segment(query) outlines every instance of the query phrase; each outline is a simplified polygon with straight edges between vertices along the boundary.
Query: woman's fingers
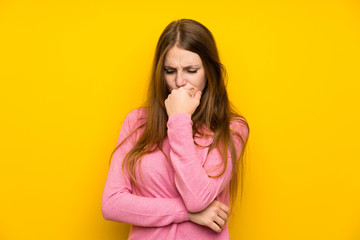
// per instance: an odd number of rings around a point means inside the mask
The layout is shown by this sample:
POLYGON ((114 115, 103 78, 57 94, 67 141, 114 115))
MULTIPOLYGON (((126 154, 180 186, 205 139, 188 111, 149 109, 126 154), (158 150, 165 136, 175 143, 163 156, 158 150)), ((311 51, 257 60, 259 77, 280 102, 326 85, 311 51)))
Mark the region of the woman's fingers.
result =
POLYGON ((217 232, 221 232, 222 230, 222 229, 219 225, 214 222, 211 222, 208 227, 210 227, 213 231, 217 232))
POLYGON ((224 211, 229 217, 230 212, 230 208, 226 205, 220 202, 218 203, 220 203, 219 206, 222 211, 224 211))
POLYGON ((225 221, 225 220, 218 216, 216 217, 215 217, 214 221, 222 230, 223 228, 224 227, 226 222, 225 221))
POLYGON ((228 217, 227 213, 221 210, 218 212, 218 216, 224 220, 225 221, 227 221, 228 217))
POLYGON ((168 116, 178 113, 189 113, 191 116, 195 111, 200 103, 201 96, 201 92, 197 91, 193 97, 191 97, 191 92, 183 87, 177 89, 173 89, 164 102, 166 110, 168 116))
POLYGON ((194 99, 198 100, 200 102, 201 97, 202 93, 201 91, 197 91, 194 96, 194 99))
POLYGON ((229 207, 226 205, 217 200, 214 200, 207 208, 200 212, 196 213, 189 213, 189 220, 197 224, 209 227, 211 229, 216 232, 221 232, 222 230, 225 226, 228 220, 229 214, 229 207))

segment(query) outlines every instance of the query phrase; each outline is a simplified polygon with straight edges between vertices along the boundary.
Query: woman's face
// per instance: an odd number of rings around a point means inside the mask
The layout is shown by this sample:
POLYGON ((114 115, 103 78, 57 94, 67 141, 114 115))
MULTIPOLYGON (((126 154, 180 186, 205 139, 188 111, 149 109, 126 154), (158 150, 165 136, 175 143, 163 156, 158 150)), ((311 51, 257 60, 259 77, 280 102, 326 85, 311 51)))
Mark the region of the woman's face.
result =
POLYGON ((206 80, 205 71, 203 66, 202 61, 199 55, 193 52, 185 50, 174 45, 165 55, 164 70, 164 77, 166 81, 168 88, 170 92, 174 89, 178 88, 183 87, 188 90, 190 96, 193 96, 197 90, 202 91, 206 84, 206 80))

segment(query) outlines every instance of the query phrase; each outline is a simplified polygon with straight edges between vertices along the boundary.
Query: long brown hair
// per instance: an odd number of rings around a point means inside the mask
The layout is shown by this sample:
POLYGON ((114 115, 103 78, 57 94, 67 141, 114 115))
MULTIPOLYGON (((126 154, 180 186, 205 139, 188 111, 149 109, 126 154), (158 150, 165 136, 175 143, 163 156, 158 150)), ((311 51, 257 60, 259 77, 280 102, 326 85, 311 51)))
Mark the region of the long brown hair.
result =
MULTIPOLYGON (((249 132, 249 127, 245 118, 237 114, 229 102, 225 84, 226 74, 225 68, 220 62, 216 44, 213 35, 205 26, 198 22, 190 19, 181 19, 170 23, 161 34, 157 44, 153 63, 145 108, 147 108, 146 121, 131 132, 130 135, 142 127, 144 131, 132 148, 126 155, 123 162, 123 171, 126 170, 130 177, 130 182, 134 189, 138 186, 138 182, 135 176, 135 170, 139 166, 142 156, 148 153, 158 150, 162 151, 168 159, 162 148, 162 143, 167 134, 167 123, 168 117, 164 102, 169 93, 164 76, 164 62, 167 51, 175 46, 198 54, 202 60, 207 80, 199 105, 191 117, 193 122, 193 137, 197 132, 200 136, 209 137, 200 129, 206 129, 212 132, 213 141, 209 146, 209 153, 213 148, 218 148, 220 152, 225 166, 218 175, 208 177, 218 177, 225 173, 228 159, 227 154, 229 149, 231 154, 233 167, 230 185, 231 202, 235 201, 238 185, 238 179, 237 175, 239 167, 241 171, 241 197, 243 190, 243 157, 247 139, 243 139, 241 134, 230 129, 230 121, 239 121, 246 126, 249 132), (239 159, 234 145, 233 137, 238 137, 243 145, 239 159)), ((126 139, 126 137, 115 149, 111 154, 110 161, 115 151, 126 139)))

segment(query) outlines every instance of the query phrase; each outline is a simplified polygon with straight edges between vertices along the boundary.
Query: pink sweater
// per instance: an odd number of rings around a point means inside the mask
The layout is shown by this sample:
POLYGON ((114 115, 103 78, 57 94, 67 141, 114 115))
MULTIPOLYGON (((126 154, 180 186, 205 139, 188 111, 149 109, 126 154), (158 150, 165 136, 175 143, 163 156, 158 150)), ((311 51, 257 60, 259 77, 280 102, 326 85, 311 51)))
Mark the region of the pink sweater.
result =
MULTIPOLYGON (((163 151, 170 157, 169 162, 160 150, 146 155, 141 159, 141 176, 137 171, 136 176, 142 187, 135 193, 129 183, 129 176, 125 171, 125 180, 122 171, 122 161, 125 155, 132 147, 143 131, 139 130, 132 134, 114 154, 111 163, 103 192, 101 209, 104 219, 132 224, 128 240, 144 239, 148 240, 175 239, 214 239, 221 240, 230 239, 227 224, 220 234, 208 228, 189 221, 188 212, 198 212, 203 210, 215 199, 229 205, 229 192, 228 185, 231 178, 232 164, 230 151, 226 172, 218 178, 211 178, 207 176, 216 174, 223 168, 222 160, 219 152, 215 149, 208 153, 208 148, 199 147, 195 145, 192 133, 192 124, 191 115, 186 113, 178 113, 170 116, 167 123, 167 135, 163 143, 163 151)), ((127 115, 123 123, 117 145, 135 128, 145 121, 146 109, 140 108, 132 111, 127 115)), ((246 126, 238 122, 233 122, 230 127, 241 134, 246 140, 248 136, 248 130, 246 126)), ((199 138, 195 136, 196 142, 203 146, 208 145, 212 142, 212 138, 199 138)), ((234 136, 238 157, 243 143, 234 136)))

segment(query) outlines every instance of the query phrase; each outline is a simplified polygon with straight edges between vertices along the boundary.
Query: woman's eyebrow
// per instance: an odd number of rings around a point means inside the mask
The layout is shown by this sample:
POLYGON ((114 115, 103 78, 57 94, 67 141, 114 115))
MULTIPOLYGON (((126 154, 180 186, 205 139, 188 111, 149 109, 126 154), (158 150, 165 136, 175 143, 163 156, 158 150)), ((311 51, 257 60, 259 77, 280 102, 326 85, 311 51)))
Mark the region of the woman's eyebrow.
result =
MULTIPOLYGON (((196 68, 200 66, 198 65, 189 65, 182 68, 186 69, 191 68, 196 68)), ((164 65, 164 68, 177 69, 174 67, 170 66, 166 65, 165 67, 164 65)))

